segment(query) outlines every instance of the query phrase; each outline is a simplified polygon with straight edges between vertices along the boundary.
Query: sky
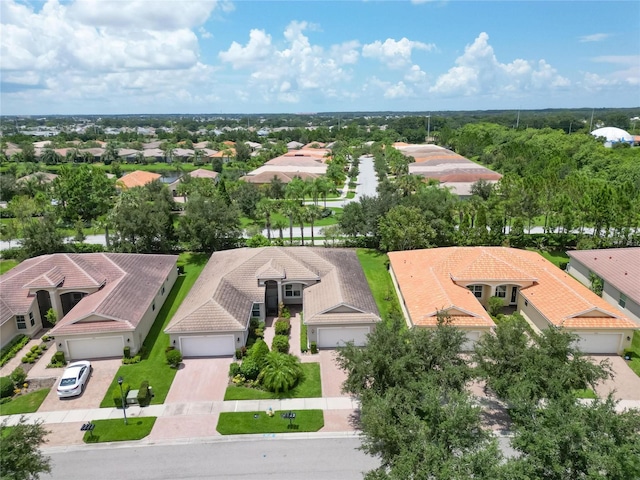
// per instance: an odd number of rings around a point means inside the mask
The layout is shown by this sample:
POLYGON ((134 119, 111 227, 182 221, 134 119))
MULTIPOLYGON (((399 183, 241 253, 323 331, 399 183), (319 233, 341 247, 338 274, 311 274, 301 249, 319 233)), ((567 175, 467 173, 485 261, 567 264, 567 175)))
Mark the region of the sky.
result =
POLYGON ((0 0, 0 115, 191 113, 195 114, 351 112, 356 111, 440 111, 640 106, 640 1, 582 1, 340 0, 238 1, 216 0, 0 0))

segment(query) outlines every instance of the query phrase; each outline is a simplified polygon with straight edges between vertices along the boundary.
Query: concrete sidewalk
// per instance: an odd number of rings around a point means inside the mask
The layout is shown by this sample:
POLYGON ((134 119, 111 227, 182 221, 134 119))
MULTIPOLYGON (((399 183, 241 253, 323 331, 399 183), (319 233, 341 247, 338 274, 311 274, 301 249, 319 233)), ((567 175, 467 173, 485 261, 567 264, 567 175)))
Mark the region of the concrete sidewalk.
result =
MULTIPOLYGON (((154 416, 159 417, 168 417, 198 415, 209 415, 224 412, 234 412, 267 411, 270 407, 273 411, 284 410, 291 410, 295 411, 317 409, 325 411, 334 411, 338 410, 355 411, 359 408, 359 403, 355 400, 348 397, 335 397, 331 398, 315 398, 256 400, 199 402, 152 405, 145 407, 129 406, 126 411, 129 418, 154 416)), ((40 420, 45 424, 54 424, 84 422, 95 420, 123 418, 123 410, 111 407, 109 408, 85 409, 79 409, 60 411, 34 412, 36 413, 1 416, 1 420, 7 420, 7 425, 15 425, 23 415, 30 424, 40 420)))

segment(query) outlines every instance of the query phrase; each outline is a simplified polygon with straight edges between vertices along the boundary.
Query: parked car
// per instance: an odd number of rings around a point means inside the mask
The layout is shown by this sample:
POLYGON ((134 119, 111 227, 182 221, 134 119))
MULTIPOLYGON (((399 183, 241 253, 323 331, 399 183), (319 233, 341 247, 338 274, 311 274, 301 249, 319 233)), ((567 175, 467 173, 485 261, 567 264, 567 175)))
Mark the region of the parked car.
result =
POLYGON ((57 393, 60 398, 72 397, 79 395, 83 392, 92 370, 91 365, 89 361, 78 361, 68 365, 61 377, 57 389, 57 393))

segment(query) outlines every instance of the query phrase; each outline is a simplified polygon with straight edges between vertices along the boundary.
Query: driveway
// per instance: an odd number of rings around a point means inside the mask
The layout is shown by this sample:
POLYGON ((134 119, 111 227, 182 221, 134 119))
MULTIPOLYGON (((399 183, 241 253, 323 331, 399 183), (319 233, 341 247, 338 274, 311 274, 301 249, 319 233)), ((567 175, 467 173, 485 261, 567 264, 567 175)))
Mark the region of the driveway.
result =
POLYGON ((596 391, 601 397, 605 397, 610 391, 614 391, 614 398, 620 400, 640 400, 640 377, 633 372, 622 357, 615 355, 592 355, 591 357, 597 362, 607 359, 610 361, 613 372, 612 378, 604 381, 596 387, 596 391))
MULTIPOLYGON (((349 397, 349 395, 345 394, 341 391, 342 385, 347 377, 346 373, 340 369, 335 361, 336 353, 336 350, 320 350, 318 354, 311 356, 311 359, 317 358, 320 364, 322 388, 322 398, 333 397, 349 397)), ((305 363, 309 361, 308 357, 304 357, 305 363)))
POLYGON ((164 404, 175 403, 184 403, 201 402, 222 401, 228 382, 229 365, 233 362, 233 357, 225 357, 221 358, 194 358, 184 359, 174 379, 164 404))
POLYGON ((58 379, 63 374, 63 369, 54 369, 56 379, 56 383, 39 408, 38 412, 99 408, 108 388, 122 363, 121 359, 114 359, 92 360, 93 371, 85 389, 84 393, 77 397, 68 398, 62 399, 58 398, 56 390, 58 379))

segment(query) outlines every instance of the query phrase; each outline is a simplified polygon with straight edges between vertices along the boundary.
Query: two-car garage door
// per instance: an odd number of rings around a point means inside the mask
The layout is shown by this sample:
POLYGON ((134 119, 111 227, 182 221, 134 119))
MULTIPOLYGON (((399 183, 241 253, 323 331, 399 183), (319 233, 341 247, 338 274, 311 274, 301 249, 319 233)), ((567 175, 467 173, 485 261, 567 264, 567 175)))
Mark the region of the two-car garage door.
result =
POLYGON ((338 346, 343 346, 348 342, 352 342, 357 346, 364 346, 367 342, 367 336, 370 332, 370 327, 322 327, 318 328, 318 339, 317 346, 320 348, 334 348, 338 346))
POLYGON ((585 353, 594 353, 607 354, 616 353, 620 351, 622 339, 622 333, 583 333, 579 335, 578 348, 585 353))
POLYGON ((123 357, 124 340, 122 336, 113 336, 109 337, 101 337, 77 339, 73 339, 67 340, 67 345, 69 354, 71 360, 78 360, 98 358, 119 357, 123 357))
POLYGON ((234 335, 212 335, 210 336, 190 336, 180 337, 180 349, 184 357, 201 357, 224 356, 234 355, 235 351, 234 335))

